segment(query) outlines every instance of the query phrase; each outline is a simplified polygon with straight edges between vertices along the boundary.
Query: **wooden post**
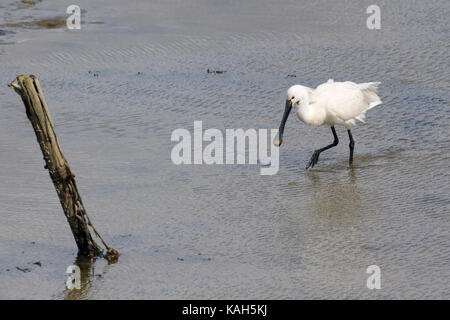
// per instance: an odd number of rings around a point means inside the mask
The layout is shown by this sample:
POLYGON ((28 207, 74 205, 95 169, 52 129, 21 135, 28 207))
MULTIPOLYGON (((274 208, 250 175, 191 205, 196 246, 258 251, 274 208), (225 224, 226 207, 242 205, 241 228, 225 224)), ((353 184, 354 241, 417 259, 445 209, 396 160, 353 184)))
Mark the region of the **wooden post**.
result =
POLYGON ((117 261, 119 255, 116 249, 108 247, 91 222, 77 188, 75 180, 75 176, 72 172, 69 165, 60 148, 57 137, 55 133, 53 123, 38 80, 36 76, 25 76, 21 75, 17 77, 17 84, 13 81, 9 86, 13 88, 21 97, 25 106, 27 116, 31 123, 34 130, 45 161, 45 168, 49 170, 50 177, 54 185, 65 215, 68 221, 80 254, 89 257, 102 256, 111 261, 117 261), (93 239, 90 233, 88 226, 90 226, 96 235, 100 238, 106 249, 106 254, 103 254, 103 250, 93 239))

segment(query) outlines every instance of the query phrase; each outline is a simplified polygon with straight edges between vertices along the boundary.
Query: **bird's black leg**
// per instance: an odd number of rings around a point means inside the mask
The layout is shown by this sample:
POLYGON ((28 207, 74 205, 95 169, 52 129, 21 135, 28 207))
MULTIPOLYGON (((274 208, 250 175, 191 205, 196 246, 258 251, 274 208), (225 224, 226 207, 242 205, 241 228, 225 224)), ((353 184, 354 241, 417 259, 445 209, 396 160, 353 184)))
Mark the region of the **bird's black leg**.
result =
POLYGON ((350 129, 347 130, 348 132, 350 142, 349 144, 350 152, 349 161, 349 165, 352 165, 353 161, 354 144, 354 142, 350 129))
POLYGON ((332 134, 333 132, 334 139, 333 143, 327 146, 317 150, 315 150, 306 168, 307 169, 311 167, 312 168, 318 163, 320 153, 330 148, 337 146, 339 141, 338 137, 335 130, 334 126, 331 126, 332 134))

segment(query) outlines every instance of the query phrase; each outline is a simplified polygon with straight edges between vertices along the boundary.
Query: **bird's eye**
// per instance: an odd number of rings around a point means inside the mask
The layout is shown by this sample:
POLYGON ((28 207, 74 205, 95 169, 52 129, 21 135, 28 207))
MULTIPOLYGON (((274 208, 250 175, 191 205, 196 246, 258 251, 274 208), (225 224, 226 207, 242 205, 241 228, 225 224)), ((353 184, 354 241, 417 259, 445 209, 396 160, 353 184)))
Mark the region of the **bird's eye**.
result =
POLYGON ((291 99, 295 99, 295 97, 293 95, 291 99))

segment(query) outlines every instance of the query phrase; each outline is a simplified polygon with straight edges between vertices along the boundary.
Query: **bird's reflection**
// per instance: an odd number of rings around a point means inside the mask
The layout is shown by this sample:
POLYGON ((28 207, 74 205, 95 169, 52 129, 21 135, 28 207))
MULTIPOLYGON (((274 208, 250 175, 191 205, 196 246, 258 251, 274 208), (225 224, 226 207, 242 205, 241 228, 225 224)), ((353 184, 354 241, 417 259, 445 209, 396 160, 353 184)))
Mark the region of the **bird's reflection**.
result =
MULTIPOLYGON (((357 176, 354 167, 346 168, 347 175, 338 175, 340 178, 329 180, 329 175, 322 172, 310 171, 307 173, 307 177, 311 184, 309 185, 310 191, 309 193, 311 196, 308 207, 315 213, 319 214, 323 218, 328 217, 327 219, 338 216, 342 219, 345 217, 353 217, 361 212, 361 192, 357 183, 357 176)), ((332 173, 334 177, 337 173, 332 173)))
POLYGON ((356 175, 354 166, 350 166, 348 170, 349 183, 350 181, 352 184, 356 184, 356 175))
POLYGON ((281 184, 276 190, 280 190, 283 201, 279 201, 280 216, 277 227, 279 228, 280 246, 291 264, 289 268, 303 268, 304 262, 308 259, 318 265, 322 264, 323 260, 316 258, 317 252, 321 252, 321 258, 337 248, 344 250, 356 250, 354 245, 363 242, 365 233, 359 230, 366 230, 361 222, 367 206, 367 201, 363 185, 358 184, 361 171, 357 168, 349 168, 341 165, 322 169, 307 170, 302 176, 294 178, 290 182, 281 184))

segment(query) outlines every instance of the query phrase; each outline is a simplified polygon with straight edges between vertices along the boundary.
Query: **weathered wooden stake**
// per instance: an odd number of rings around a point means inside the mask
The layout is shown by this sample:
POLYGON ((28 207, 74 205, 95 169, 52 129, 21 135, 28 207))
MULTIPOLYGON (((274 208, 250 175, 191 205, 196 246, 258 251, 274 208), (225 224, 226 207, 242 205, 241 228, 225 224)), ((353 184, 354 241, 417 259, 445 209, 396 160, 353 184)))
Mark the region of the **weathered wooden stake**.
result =
POLYGON ((33 127, 45 161, 45 168, 49 170, 49 173, 57 193, 65 215, 68 221, 80 254, 91 257, 98 256, 102 256, 111 261, 116 261, 119 255, 116 249, 108 247, 91 222, 78 191, 75 180, 75 176, 72 172, 69 165, 60 148, 51 117, 40 86, 37 77, 32 75, 28 76, 21 75, 17 77, 17 84, 13 81, 9 86, 13 88, 21 97, 25 106, 27 116, 33 127), (106 248, 106 254, 104 254, 102 249, 93 239, 90 233, 88 226, 90 226, 94 232, 100 239, 106 248))

